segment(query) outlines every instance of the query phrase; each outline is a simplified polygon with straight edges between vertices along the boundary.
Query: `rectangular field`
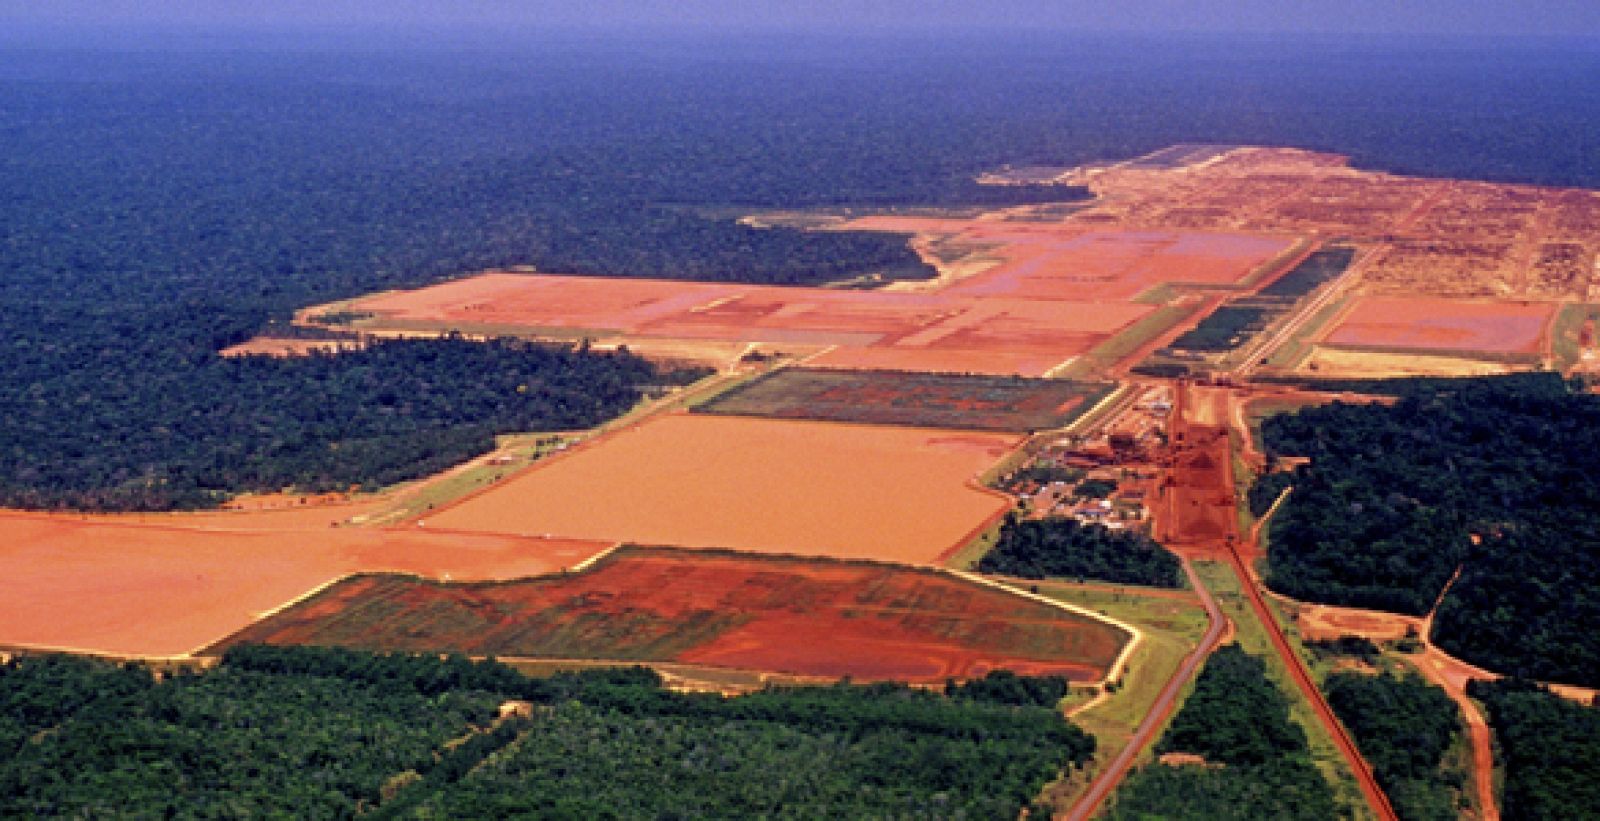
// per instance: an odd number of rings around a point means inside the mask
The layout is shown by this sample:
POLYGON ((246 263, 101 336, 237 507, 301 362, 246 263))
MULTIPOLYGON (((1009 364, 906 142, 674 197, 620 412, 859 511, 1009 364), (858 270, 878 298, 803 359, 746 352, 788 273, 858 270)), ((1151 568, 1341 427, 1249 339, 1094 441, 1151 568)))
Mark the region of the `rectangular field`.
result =
POLYGON ((1360 300, 1321 343, 1328 346, 1369 350, 1397 350, 1466 353, 1533 357, 1544 351, 1547 329, 1560 305, 1552 303, 1472 302, 1437 298, 1368 297, 1360 300))
POLYGON ((1009 509, 1010 499, 975 486, 973 478, 1019 444, 1016 437, 996 434, 774 420, 676 413, 621 430, 544 462, 456 505, 428 515, 419 527, 698 547, 724 547, 770 552, 931 562, 1009 509))
POLYGON ((904 372, 789 368, 772 372, 695 408, 695 412, 727 415, 997 431, 1021 433, 1063 426, 1108 394, 1115 385, 1061 380, 904 372))
POLYGON ((951 295, 1039 300, 1127 301, 1156 286, 1171 283, 1222 286, 1236 285, 1295 245, 1292 238, 1259 234, 1168 231, 1101 230, 1037 239, 1016 239, 1002 250, 1008 263, 950 288, 951 295))
POLYGON ((1274 317, 1274 313, 1266 307, 1242 305, 1223 305, 1202 320, 1193 328, 1176 338, 1168 347, 1173 350, 1201 353, 1221 353, 1234 350, 1253 337, 1274 317))
POLYGON ((6 589, 0 596, 0 646, 42 647, 136 656, 180 655, 215 641, 253 622, 259 615, 327 583, 356 572, 401 572, 456 579, 513 578, 571 567, 609 546, 601 543, 521 538, 494 534, 452 534, 351 527, 298 526, 294 513, 172 515, 149 518, 166 524, 142 523, 129 516, 91 518, 0 512, 0 574, 6 589))
POLYGON ((1081 681, 1102 679, 1130 637, 1120 628, 1093 618, 939 572, 868 563, 741 555, 726 552, 624 547, 578 573, 493 583, 445 584, 392 575, 354 577, 232 637, 213 650, 244 641, 516 657, 669 661, 812 676, 939 683, 948 677, 971 678, 1002 668, 1025 674, 1059 674, 1081 681))

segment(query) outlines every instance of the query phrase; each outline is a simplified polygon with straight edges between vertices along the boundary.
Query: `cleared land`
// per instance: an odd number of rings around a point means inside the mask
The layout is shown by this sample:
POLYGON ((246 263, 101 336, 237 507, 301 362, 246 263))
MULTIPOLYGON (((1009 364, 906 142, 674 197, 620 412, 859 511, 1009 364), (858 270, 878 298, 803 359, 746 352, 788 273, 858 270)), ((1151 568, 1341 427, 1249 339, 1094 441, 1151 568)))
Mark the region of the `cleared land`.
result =
POLYGON ((1412 350, 1420 352, 1479 353, 1494 356, 1536 356, 1545 349, 1546 331, 1560 306, 1553 303, 1474 302, 1442 299, 1382 297, 1361 298, 1321 344, 1332 346, 1370 350, 1412 350))
POLYGON ((315 353, 331 353, 357 349, 361 344, 360 340, 350 339, 297 338, 281 338, 266 336, 257 336, 244 342, 225 348, 218 353, 225 357, 234 357, 252 355, 264 355, 278 357, 306 356, 315 353))
POLYGON ((1111 391, 1115 385, 1072 381, 925 373, 790 368, 777 371, 722 394, 694 410, 701 413, 776 418, 984 430, 1020 433, 1063 426, 1111 391))
POLYGON ((374 316, 359 327, 422 331, 455 328, 465 332, 537 334, 647 340, 714 340, 782 346, 838 346, 840 366, 1037 375, 1092 347, 1151 311, 1150 306, 1131 304, 1104 305, 1066 300, 979 299, 948 293, 904 293, 692 283, 672 281, 492 273, 409 292, 381 294, 354 302, 355 309, 374 316))
POLYGON ((1591 191, 1469 181, 1416 178, 1349 168, 1347 157, 1283 148, 1242 147, 1212 156, 1207 163, 1183 167, 1130 163, 1069 173, 1062 181, 1086 185, 1098 198, 1069 217, 1068 224, 1161 230, 1219 232, 1248 231, 1343 237, 1360 244, 1382 245, 1362 279, 1374 291, 1401 296, 1587 299, 1596 288, 1595 261, 1600 250, 1600 197, 1591 191))
POLYGON ((832 346, 814 363, 831 367, 1040 376, 1092 350, 1153 312, 1154 306, 1133 301, 1138 295, 1172 283, 1235 287, 1295 244, 1291 238, 1259 234, 1158 231, 1089 230, 1069 224, 1024 224, 982 220, 876 217, 850 221, 845 229, 920 233, 923 241, 979 249, 983 272, 944 283, 936 289, 866 291, 842 289, 769 287, 651 280, 491 273, 413 291, 379 294, 346 304, 364 330, 436 331, 451 328, 470 333, 524 333, 562 336, 585 335, 608 340, 708 340, 788 346, 832 346))
POLYGON ((992 434, 699 415, 671 414, 622 430, 545 461, 452 507, 429 514, 416 524, 431 529, 508 533, 695 547, 725 547, 759 551, 928 563, 965 542, 1011 506, 1010 498, 976 487, 971 479, 1018 444, 1016 437, 992 434))
POLYGON ((124 655, 180 655, 215 641, 251 623, 262 614, 331 581, 356 572, 390 571, 457 579, 512 578, 571 567, 608 546, 602 543, 522 538, 488 534, 447 534, 328 526, 321 511, 159 517, 165 524, 142 524, 133 517, 77 517, 0 513, 0 573, 7 590, 0 598, 0 645, 60 648, 124 655))
POLYGON ((607 555, 582 572, 499 583, 443 584, 396 576, 366 576, 350 579, 227 640, 220 647, 241 641, 513 656, 673 661, 814 676, 938 683, 948 678, 978 677, 1001 667, 1025 674, 1058 674, 1082 681, 1102 679, 1130 637, 1123 630, 1104 622, 938 572, 864 562, 823 561, 629 546, 607 555))
POLYGON ((1063 238, 1061 229, 1031 241, 983 227, 971 238, 1003 242, 1008 263, 954 286, 949 292, 966 296, 1002 296, 1016 299, 1120 301, 1130 300, 1149 289, 1164 283, 1235 285, 1293 246, 1293 238, 1256 234, 1161 231, 1095 230, 1063 238))
POLYGON ((1175 428, 1173 456, 1169 479, 1156 503, 1158 536, 1163 545, 1184 550, 1213 549, 1226 543, 1237 531, 1236 501, 1233 493, 1232 450, 1227 430, 1216 419, 1204 424, 1188 424, 1175 428))
POLYGON ((1509 363, 1459 356, 1444 356, 1416 353, 1351 350, 1317 346, 1294 372, 1326 378, 1389 378, 1411 376, 1435 376, 1448 377, 1497 375, 1511 372, 1515 368, 1509 363))

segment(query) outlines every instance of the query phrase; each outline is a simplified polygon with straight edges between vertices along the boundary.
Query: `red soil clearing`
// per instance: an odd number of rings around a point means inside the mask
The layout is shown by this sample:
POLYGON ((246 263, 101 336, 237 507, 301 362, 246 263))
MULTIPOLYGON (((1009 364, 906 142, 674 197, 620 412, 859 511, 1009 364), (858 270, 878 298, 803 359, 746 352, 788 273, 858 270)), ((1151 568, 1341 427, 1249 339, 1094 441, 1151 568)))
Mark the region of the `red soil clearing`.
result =
POLYGON ((358 571, 391 571, 465 579, 512 578, 570 567, 605 548, 605 544, 476 534, 441 534, 342 527, 294 528, 293 521, 314 515, 309 510, 296 514, 219 514, 165 517, 169 525, 140 524, 131 517, 78 517, 0 513, 0 573, 7 590, 0 598, 0 645, 45 647, 131 655, 180 655, 210 643, 254 621, 259 615, 319 586, 358 571), (243 525, 239 530, 204 529, 206 524, 231 520, 243 525))
POLYGON ((670 661, 813 676, 939 682, 948 677, 970 678, 1001 667, 1027 674, 1060 674, 1079 680, 1100 680, 1129 639, 1120 629, 1094 619, 939 573, 872 563, 806 560, 666 549, 624 548, 578 574, 487 584, 434 584, 391 576, 353 578, 224 642, 265 642, 527 657, 670 661))
POLYGON ((1231 452, 1225 427, 1190 423, 1182 426, 1180 435, 1174 435, 1172 467, 1163 485, 1158 510, 1163 544, 1192 551, 1199 549, 1216 549, 1226 545, 1237 529, 1236 502, 1233 487, 1231 452))
POLYGON ((846 367, 1039 376, 1086 352, 1151 312, 1154 306, 1130 302, 1131 298, 1161 283, 1235 284, 1289 248, 1291 239, 1266 235, 1147 231, 1087 231, 1078 227, 976 220, 918 220, 873 217, 848 224, 849 228, 944 235, 991 247, 1003 264, 937 292, 865 291, 543 275, 488 274, 413 291, 375 295, 348 307, 399 325, 457 327, 473 332, 522 327, 537 332, 579 332, 647 339, 687 339, 837 347, 816 364, 846 367))
POLYGON ((1328 345, 1353 347, 1534 354, 1542 350, 1546 330, 1560 305, 1552 303, 1485 303, 1425 298, 1381 298, 1362 298, 1324 341, 1328 345))
POLYGON ((415 291, 377 295, 356 303, 350 310, 370 312, 388 321, 476 329, 522 327, 538 332, 577 331, 652 339, 689 339, 839 347, 827 363, 845 366, 1007 374, 1039 375, 1092 348, 1154 310, 1149 304, 1076 302, 1069 292, 1041 295, 1042 287, 1019 288, 999 283, 988 292, 900 293, 535 275, 487 274, 415 291))
POLYGON ((1392 641, 1404 638, 1409 630, 1418 630, 1420 620, 1413 617, 1325 605, 1302 605, 1298 610, 1296 622, 1301 638, 1306 641, 1335 640, 1345 636, 1361 636, 1377 641, 1392 641))
POLYGON ((930 562, 1010 507, 1008 497, 972 486, 971 479, 1018 444, 1017 436, 905 428, 678 414, 655 418, 545 461, 454 506, 428 515, 416 524, 425 527, 700 547, 720 547, 811 555, 930 562))
POLYGON ((1066 238, 1032 239, 1007 245, 1003 251, 1007 263, 956 285, 948 293, 963 296, 998 296, 1034 300, 1127 300, 1161 283, 1182 283, 1226 285, 1238 283, 1261 266, 1289 249, 1294 240, 1279 236, 1152 231, 1093 231, 1066 238))

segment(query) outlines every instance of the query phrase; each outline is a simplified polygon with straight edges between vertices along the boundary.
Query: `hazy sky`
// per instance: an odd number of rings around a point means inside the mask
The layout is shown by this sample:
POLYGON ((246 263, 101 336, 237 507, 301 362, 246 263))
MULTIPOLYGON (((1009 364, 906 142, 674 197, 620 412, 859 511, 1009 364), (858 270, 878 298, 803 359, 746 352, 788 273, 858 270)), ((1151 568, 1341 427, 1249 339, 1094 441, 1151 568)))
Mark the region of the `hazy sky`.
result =
POLYGON ((0 25, 220 26, 249 29, 341 25, 413 27, 450 25, 745 28, 846 30, 985 28, 1104 31, 1339 32, 1475 35, 1547 35, 1600 37, 1600 0, 0 0, 0 25))

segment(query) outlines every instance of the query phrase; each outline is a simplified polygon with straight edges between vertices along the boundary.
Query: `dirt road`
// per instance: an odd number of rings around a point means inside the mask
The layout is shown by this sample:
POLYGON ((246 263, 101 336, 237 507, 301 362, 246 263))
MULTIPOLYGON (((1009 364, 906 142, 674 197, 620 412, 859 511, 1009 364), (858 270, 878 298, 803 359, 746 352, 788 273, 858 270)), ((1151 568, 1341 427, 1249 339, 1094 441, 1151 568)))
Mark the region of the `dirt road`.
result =
POLYGON ((1091 817, 1121 782, 1140 753, 1154 741, 1154 737, 1171 713, 1178 695, 1219 642, 1228 623, 1211 594, 1196 575, 1188 561, 1184 559, 1184 568, 1191 585, 1199 596, 1209 618, 1208 629, 1195 649, 1189 653, 1162 690, 1124 748, 1105 767, 1071 809, 1062 817, 1071 821, 1082 821, 1091 817))
POLYGON ((1423 676, 1442 688, 1457 705, 1462 714, 1471 745, 1474 788, 1482 821, 1499 821, 1500 815, 1494 794, 1493 773, 1494 763, 1490 730, 1480 710, 1464 693, 1464 681, 1451 669, 1453 660, 1430 647, 1415 665, 1423 676))
POLYGON ((1387 797, 1377 783, 1371 769, 1339 722, 1271 613, 1249 569, 1237 550, 1228 550, 1230 562, 1259 620, 1294 681, 1312 707, 1318 719, 1322 723, 1357 780, 1358 785, 1371 808, 1378 817, 1390 821, 1397 819, 1387 797))
MULTIPOLYGON (((1272 614, 1254 577, 1250 562, 1254 557, 1254 540, 1259 537, 1262 522, 1258 522, 1243 547, 1248 553, 1242 554, 1236 519, 1229 515, 1226 531, 1211 543, 1214 555, 1230 563, 1259 621, 1294 682, 1301 691, 1354 775, 1365 798, 1379 819, 1396 819, 1387 797, 1377 783, 1370 768, 1336 717, 1272 614)), ((1188 386, 1174 414, 1173 442, 1196 441, 1196 434, 1236 421, 1232 392, 1188 386)), ((1213 472, 1217 502, 1235 499, 1235 485, 1230 448, 1228 459, 1213 472)), ((1175 461, 1175 473, 1181 474, 1182 456, 1175 461)))

